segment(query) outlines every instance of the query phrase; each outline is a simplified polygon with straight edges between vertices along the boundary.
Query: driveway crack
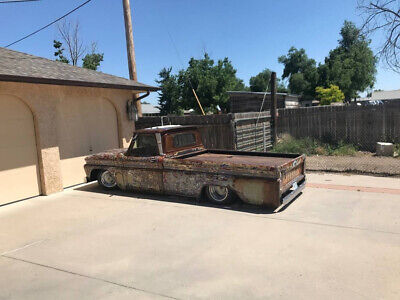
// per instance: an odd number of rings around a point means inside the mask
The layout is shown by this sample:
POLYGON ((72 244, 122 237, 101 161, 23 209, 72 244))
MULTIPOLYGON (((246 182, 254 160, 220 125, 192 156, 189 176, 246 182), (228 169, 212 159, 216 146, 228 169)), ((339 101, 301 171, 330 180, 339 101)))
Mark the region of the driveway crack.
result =
POLYGON ((90 279, 110 284, 129 289, 146 293, 157 296, 163 297, 168 299, 172 299, 181 300, 178 298, 163 294, 154 292, 148 290, 137 288, 136 287, 120 283, 97 277, 87 275, 78 273, 72 271, 66 270, 48 265, 27 260, 13 257, 2 253, 1 257, 2 257, 26 263, 45 268, 65 273, 90 279))

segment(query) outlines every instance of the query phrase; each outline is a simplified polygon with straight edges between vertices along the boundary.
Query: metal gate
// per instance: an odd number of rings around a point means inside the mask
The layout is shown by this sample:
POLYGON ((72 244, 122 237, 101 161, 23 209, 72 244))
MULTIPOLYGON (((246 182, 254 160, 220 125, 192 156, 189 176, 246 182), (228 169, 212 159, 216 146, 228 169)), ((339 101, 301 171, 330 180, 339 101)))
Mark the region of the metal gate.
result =
POLYGON ((235 134, 235 146, 236 150, 245 151, 250 151, 265 152, 272 147, 271 139, 270 116, 263 116, 263 117, 235 119, 233 120, 234 124, 235 134))

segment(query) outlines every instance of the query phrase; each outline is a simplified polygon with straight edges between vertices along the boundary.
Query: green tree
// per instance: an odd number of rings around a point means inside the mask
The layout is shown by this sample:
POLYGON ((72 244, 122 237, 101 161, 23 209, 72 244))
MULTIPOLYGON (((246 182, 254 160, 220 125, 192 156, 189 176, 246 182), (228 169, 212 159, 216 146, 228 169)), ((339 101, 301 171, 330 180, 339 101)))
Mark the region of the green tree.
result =
POLYGON ((82 60, 83 62, 82 67, 85 68, 93 70, 97 70, 97 68, 101 65, 99 64, 103 61, 104 55, 103 53, 89 53, 91 54, 86 54, 86 55, 82 60))
POLYGON ((320 101, 320 105, 329 105, 332 103, 338 102, 342 102, 343 101, 345 97, 343 93, 339 88, 338 86, 334 85, 330 85, 329 88, 317 87, 316 90, 316 96, 320 101))
POLYGON ((61 42, 56 40, 53 41, 53 46, 55 49, 54 56, 56 57, 56 61, 58 61, 69 64, 69 60, 63 55, 63 51, 65 50, 63 47, 61 42))
POLYGON ((178 83, 181 89, 182 104, 184 109, 189 109, 193 108, 200 113, 200 109, 192 90, 194 89, 205 111, 215 112, 218 105, 223 110, 227 110, 227 102, 229 98, 227 91, 245 90, 244 82, 236 77, 236 70, 228 58, 218 60, 216 64, 209 56, 206 52, 202 59, 191 58, 187 70, 181 70, 178 75, 178 83))
POLYGON ((370 41, 366 40, 364 36, 360 34, 360 30, 351 22, 345 21, 343 26, 340 32, 341 36, 338 47, 330 52, 325 61, 324 71, 326 72, 326 85, 331 84, 337 85, 344 92, 346 102, 350 102, 352 98, 357 97, 358 93, 364 91, 368 88, 372 88, 375 82, 376 68, 376 59, 372 51, 369 46, 370 41))
POLYGON ((83 64, 82 65, 83 68, 85 68, 93 70, 97 70, 104 58, 104 53, 97 53, 97 44, 93 42, 92 45, 91 49, 91 53, 87 53, 85 56, 82 60, 83 64))
MULTIPOLYGON (((266 91, 270 92, 271 88, 270 84, 271 76, 272 71, 270 69, 266 69, 261 72, 255 76, 251 77, 249 82, 250 84, 250 91, 255 92, 266 92, 266 91)), ((281 79, 277 78, 277 91, 283 93, 289 92, 288 91, 288 90, 285 86, 280 80, 281 79)))
POLYGON ((309 59, 304 49, 298 49, 292 46, 289 50, 287 55, 284 55, 278 58, 278 61, 284 65, 284 68, 282 78, 289 78, 289 90, 293 93, 298 94, 307 99, 311 99, 315 97, 315 89, 318 83, 319 75, 315 59, 309 59))
POLYGON ((182 114, 182 107, 180 97, 180 88, 177 80, 177 76, 172 74, 172 68, 164 68, 158 73, 159 79, 155 80, 160 87, 161 91, 157 93, 159 93, 159 97, 158 101, 161 115, 174 114, 182 114))

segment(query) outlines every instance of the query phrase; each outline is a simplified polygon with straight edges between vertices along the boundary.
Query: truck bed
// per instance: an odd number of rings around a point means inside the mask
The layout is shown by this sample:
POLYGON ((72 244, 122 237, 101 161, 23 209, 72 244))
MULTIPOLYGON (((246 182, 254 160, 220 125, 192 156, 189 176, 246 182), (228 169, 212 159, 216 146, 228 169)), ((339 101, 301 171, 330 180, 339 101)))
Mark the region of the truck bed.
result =
POLYGON ((211 152, 202 153, 195 156, 189 157, 185 160, 196 161, 206 161, 218 163, 222 163, 245 164, 251 166, 260 166, 276 168, 284 165, 292 161, 296 158, 289 157, 259 156, 250 155, 234 153, 225 154, 223 153, 217 153, 210 151, 211 152))
POLYGON ((197 180, 189 184, 185 184, 183 188, 187 187, 189 189, 197 184, 205 181, 221 185, 228 184, 239 196, 245 202, 254 204, 267 205, 277 208, 283 204, 287 203, 299 194, 304 187, 305 183, 304 165, 305 159, 305 155, 295 154, 267 153, 261 152, 251 152, 216 150, 204 150, 185 154, 164 160, 164 169, 166 173, 171 172, 176 175, 170 177, 179 178, 178 173, 183 171, 186 174, 195 174, 199 176, 197 180))
POLYGON ((171 161, 167 164, 167 168, 178 165, 184 165, 188 168, 199 171, 204 169, 215 170, 212 172, 239 174, 275 179, 281 179, 284 184, 304 173, 304 164, 305 156, 298 154, 264 153, 266 152, 250 152, 223 150, 205 150, 194 152, 175 157, 175 163, 171 161))

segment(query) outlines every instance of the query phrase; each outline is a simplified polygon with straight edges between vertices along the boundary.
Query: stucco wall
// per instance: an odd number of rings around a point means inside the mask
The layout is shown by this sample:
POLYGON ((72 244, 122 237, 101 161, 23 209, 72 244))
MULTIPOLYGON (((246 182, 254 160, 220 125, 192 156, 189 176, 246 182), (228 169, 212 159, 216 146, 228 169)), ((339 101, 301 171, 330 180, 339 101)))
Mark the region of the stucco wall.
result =
MULTIPOLYGON (((129 120, 126 111, 126 104, 127 100, 132 98, 132 91, 125 90, 63 86, 39 84, 4 82, 0 82, 0 95, 6 95, 16 97, 22 101, 29 107, 32 112, 34 120, 40 174, 41 188, 42 194, 46 195, 63 190, 60 162, 59 139, 57 135, 58 114, 60 104, 70 101, 90 101, 94 99, 102 98, 110 102, 114 107, 117 115, 118 139, 120 147, 127 147, 130 141, 134 127, 134 122, 129 120)), ((86 115, 81 117, 91 117, 86 115)))

